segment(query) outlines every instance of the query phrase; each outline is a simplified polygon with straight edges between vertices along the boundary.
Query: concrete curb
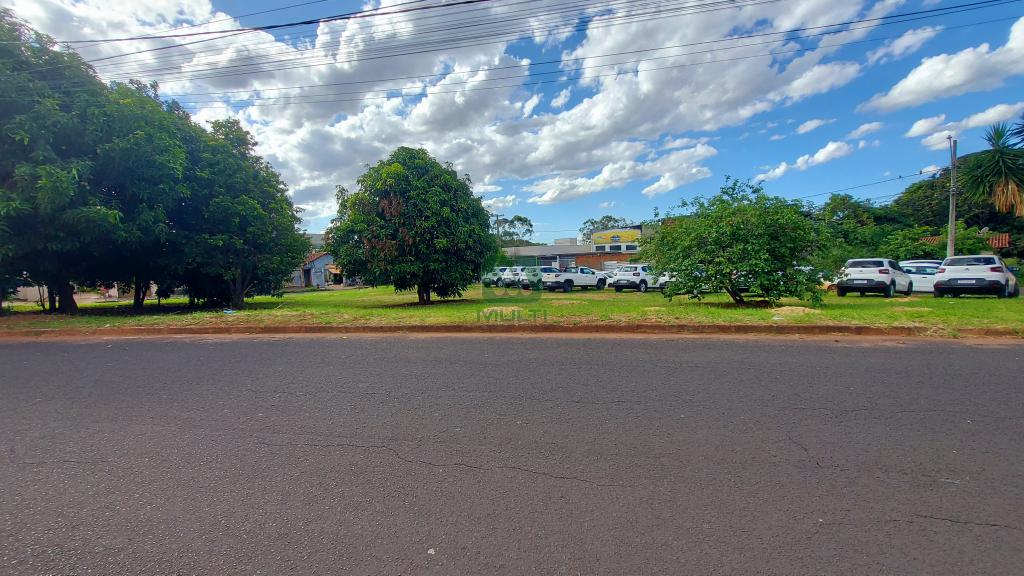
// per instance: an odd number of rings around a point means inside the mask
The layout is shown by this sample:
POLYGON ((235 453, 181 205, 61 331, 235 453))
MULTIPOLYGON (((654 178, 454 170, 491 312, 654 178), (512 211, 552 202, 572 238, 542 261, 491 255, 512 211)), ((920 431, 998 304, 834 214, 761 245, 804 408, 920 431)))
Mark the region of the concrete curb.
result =
POLYGON ((531 323, 481 324, 467 325, 380 325, 376 326, 312 325, 175 326, 127 327, 85 329, 26 329, 0 330, 0 340, 99 337, 129 337, 193 335, 200 336, 231 335, 430 334, 438 335, 473 334, 548 334, 607 335, 611 334, 690 335, 776 335, 799 336, 854 336, 960 338, 966 337, 1024 339, 1024 332, 1008 329, 965 328, 952 331, 931 327, 880 327, 849 325, 704 324, 584 324, 576 325, 531 323))

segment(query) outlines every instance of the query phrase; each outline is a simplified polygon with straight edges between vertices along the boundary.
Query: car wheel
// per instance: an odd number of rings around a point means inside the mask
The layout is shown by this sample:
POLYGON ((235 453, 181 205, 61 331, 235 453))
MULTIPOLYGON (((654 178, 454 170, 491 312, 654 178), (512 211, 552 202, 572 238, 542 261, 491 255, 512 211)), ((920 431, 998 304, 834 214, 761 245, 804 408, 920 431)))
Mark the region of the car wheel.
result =
POLYGON ((621 293, 623 289, 623 288, 619 286, 615 286, 613 290, 617 293, 621 293))
POLYGON ((906 292, 903 294, 906 296, 912 296, 913 292, 913 283, 909 281, 908 286, 906 292))
POLYGON ((840 288, 836 288, 836 293, 838 297, 846 297, 847 293, 845 289, 840 288))
POLYGON ((1020 286, 1017 282, 1013 291, 1010 296, 1012 298, 1016 298, 1020 296, 1021 292, 1020 286))
POLYGON ((606 282, 603 280, 599 280, 596 287, 597 290, 603 290, 606 286, 606 282))
POLYGON ((936 298, 941 298, 945 295, 943 293, 940 289, 937 288, 933 289, 933 296, 936 298))
POLYGON ((571 292, 573 287, 573 283, 570 281, 565 281, 563 285, 563 292, 571 292))
POLYGON ((642 293, 648 292, 647 291, 648 287, 646 281, 641 280, 639 283, 638 287, 638 291, 642 293))
POLYGON ((997 298, 1002 299, 1009 297, 1009 288, 1008 284, 1004 284, 1002 288, 998 290, 996 294, 997 298))
POLYGON ((886 298, 892 298, 895 293, 895 283, 890 283, 887 287, 883 295, 886 298))

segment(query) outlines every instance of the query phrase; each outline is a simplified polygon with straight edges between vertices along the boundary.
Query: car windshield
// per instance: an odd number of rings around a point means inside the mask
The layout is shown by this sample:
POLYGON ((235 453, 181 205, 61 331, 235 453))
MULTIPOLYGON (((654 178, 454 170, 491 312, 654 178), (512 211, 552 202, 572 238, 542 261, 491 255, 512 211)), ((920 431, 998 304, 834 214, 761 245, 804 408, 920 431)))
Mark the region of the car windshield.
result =
POLYGON ((546 273, 556 273, 560 271, 556 268, 552 267, 544 267, 540 269, 541 272, 546 273))
POLYGON ((944 266, 954 267, 977 266, 988 266, 996 264, 996 259, 993 257, 960 257, 956 258, 950 258, 945 261, 944 266))
POLYGON ((851 260, 846 263, 846 268, 880 268, 885 266, 883 261, 879 260, 851 260))
POLYGON ((566 273, 577 273, 578 271, 579 270, 575 267, 569 267, 565 268, 565 270, 566 273))
POLYGON ((635 266, 627 266, 620 268, 619 271, 624 272, 631 272, 635 271, 639 268, 635 266))
POLYGON ((931 275, 936 274, 938 267, 934 265, 903 265, 903 270, 908 274, 931 275))

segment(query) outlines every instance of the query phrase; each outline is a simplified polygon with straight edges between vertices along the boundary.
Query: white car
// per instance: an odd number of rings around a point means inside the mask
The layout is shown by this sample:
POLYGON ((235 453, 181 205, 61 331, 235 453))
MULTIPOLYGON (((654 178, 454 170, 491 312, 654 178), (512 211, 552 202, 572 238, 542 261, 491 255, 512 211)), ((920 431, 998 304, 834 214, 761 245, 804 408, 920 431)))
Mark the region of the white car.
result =
POLYGON ((973 255, 947 258, 938 269, 934 281, 934 296, 940 298, 946 295, 958 296, 962 294, 986 294, 995 295, 1000 298, 1020 296, 1020 286, 1016 278, 998 257, 990 255, 973 255))
POLYGON ((943 262, 939 260, 909 260, 899 262, 900 267, 909 275, 913 283, 913 292, 932 293, 936 272, 943 262))
POLYGON ((657 284, 658 277, 653 271, 649 264, 639 263, 620 267, 616 272, 616 274, 611 280, 610 285, 614 288, 616 292, 620 292, 624 289, 633 289, 639 292, 645 292, 651 287, 657 284))
POLYGON ((568 293, 575 287, 586 289, 592 287, 602 291, 608 282, 604 275, 598 274, 595 270, 585 267, 567 267, 563 271, 549 272, 544 273, 542 279, 544 288, 550 291, 561 290, 568 293))
POLYGON ((519 285, 519 279, 526 267, 520 266, 507 267, 503 272, 499 286, 503 286, 514 287, 519 285))
POLYGON ((896 261, 883 258, 868 258, 848 260, 840 272, 837 284, 837 295, 844 298, 848 292, 857 292, 863 295, 867 293, 879 293, 888 298, 899 292, 909 296, 913 290, 913 282, 909 275, 905 273, 896 261))
POLYGON ((662 273, 657 279, 656 283, 652 288, 659 290, 664 290, 670 282, 675 281, 675 275, 668 273, 662 273))
POLYGON ((496 267, 483 276, 481 282, 486 287, 501 285, 503 275, 507 268, 508 267, 496 267))

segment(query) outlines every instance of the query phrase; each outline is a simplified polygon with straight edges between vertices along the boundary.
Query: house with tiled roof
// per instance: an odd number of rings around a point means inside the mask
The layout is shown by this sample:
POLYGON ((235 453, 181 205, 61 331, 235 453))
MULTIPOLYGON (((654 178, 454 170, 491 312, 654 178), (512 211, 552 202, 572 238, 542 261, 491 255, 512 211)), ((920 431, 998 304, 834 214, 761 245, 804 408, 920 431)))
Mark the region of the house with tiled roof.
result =
POLYGON ((332 256, 327 252, 315 250, 308 255, 301 266, 294 271, 290 286, 294 288, 308 288, 312 287, 323 288, 335 282, 335 276, 340 274, 332 256))

